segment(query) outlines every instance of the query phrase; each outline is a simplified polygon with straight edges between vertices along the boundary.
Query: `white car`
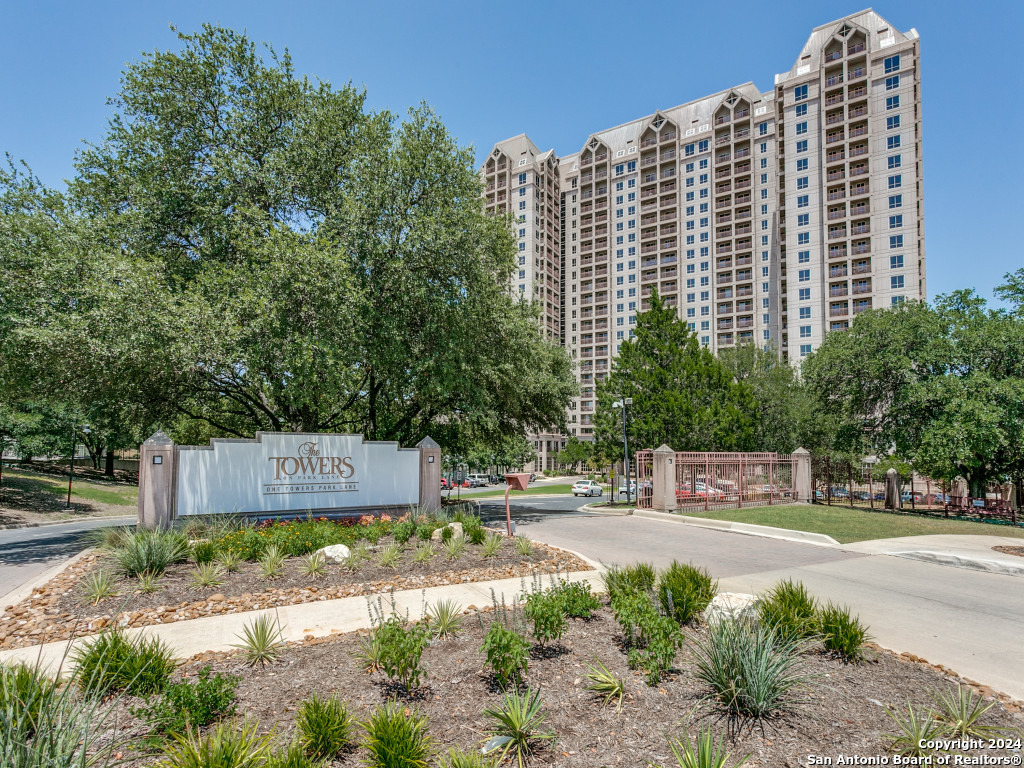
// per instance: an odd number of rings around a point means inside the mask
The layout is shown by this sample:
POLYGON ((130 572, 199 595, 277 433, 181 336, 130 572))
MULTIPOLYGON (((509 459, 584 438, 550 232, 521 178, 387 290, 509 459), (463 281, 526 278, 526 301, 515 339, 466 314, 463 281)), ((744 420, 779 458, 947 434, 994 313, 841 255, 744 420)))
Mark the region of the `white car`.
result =
POLYGON ((587 496, 601 496, 603 493, 603 487, 597 482, 588 480, 583 480, 575 483, 571 489, 574 496, 584 495, 587 496))

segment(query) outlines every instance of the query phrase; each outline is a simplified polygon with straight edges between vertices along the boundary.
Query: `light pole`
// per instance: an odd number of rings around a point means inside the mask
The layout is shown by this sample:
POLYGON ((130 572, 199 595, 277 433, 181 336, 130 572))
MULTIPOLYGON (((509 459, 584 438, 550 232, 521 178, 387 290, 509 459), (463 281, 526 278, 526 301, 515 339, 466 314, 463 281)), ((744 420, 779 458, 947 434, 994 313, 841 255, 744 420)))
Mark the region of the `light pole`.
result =
POLYGON ((628 446, 628 440, 626 428, 626 406, 632 405, 634 399, 627 397, 613 403, 613 407, 621 407, 622 411, 624 449, 624 473, 623 471, 627 500, 627 507, 631 502, 630 475, 629 467, 628 446))
MULTIPOLYGON (((74 457, 77 445, 77 438, 78 426, 73 426, 72 435, 71 454, 69 464, 69 482, 67 499, 66 504, 66 509, 71 509, 71 501, 72 485, 74 474, 74 457)), ((92 434, 89 426, 86 424, 81 426, 81 430, 84 435, 92 434)))

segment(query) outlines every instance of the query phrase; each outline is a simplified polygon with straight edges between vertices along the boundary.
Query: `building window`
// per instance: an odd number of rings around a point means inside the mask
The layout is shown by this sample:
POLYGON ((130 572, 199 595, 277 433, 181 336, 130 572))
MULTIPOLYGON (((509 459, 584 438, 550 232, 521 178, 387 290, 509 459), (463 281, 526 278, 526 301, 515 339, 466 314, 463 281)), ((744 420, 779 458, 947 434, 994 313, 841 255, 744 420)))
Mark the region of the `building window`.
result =
POLYGON ((519 204, 519 210, 526 210, 526 201, 520 201, 519 204))
POLYGON ((761 230, 764 231, 768 229, 768 221, 766 220, 762 220, 761 223, 761 230))
POLYGON ((807 171, 808 167, 808 158, 802 158, 797 160, 797 164, 796 169, 799 172, 803 171, 807 171))
MULTIPOLYGON (((794 90, 794 101, 800 101, 808 99, 808 85, 804 84, 804 85, 797 86, 794 90)), ((898 70, 898 56, 897 61, 896 67, 898 70)))
POLYGON ((901 139, 900 135, 893 136, 887 137, 887 149, 891 151, 900 148, 901 144, 901 139))
POLYGON ((895 56, 888 57, 884 59, 884 72, 887 74, 899 71, 900 69, 900 55, 893 55, 895 56))
POLYGON ((810 319, 811 315, 811 311, 810 307, 800 307, 799 310, 799 318, 803 320, 804 319, 810 319))
POLYGON ((769 259, 769 252, 767 251, 763 251, 761 255, 762 262, 763 261, 768 261, 769 259))
POLYGON ((526 183, 527 179, 527 174, 525 173, 520 173, 518 177, 518 183, 521 185, 526 183))
POLYGON ((802 196, 798 196, 797 200, 797 204, 798 208, 809 207, 809 195, 804 195, 802 196))
POLYGON ((903 235, 894 235, 889 237, 890 245, 890 249, 902 249, 904 240, 903 235))
POLYGON ((770 308, 770 299, 768 298, 763 298, 762 301, 762 307, 766 309, 770 308))
POLYGON ((808 125, 806 121, 803 121, 796 124, 796 135, 802 135, 807 133, 807 127, 808 125))
POLYGON ((769 275, 769 267, 765 266, 767 267, 762 267, 762 277, 768 277, 769 275))
POLYGON ((804 214, 798 214, 798 223, 797 221, 798 226, 809 226, 809 212, 804 214))
POLYGON ((901 188, 902 184, 902 178, 901 174, 896 174, 898 175, 889 176, 887 180, 889 189, 901 188))
POLYGON ((891 170, 896 169, 901 167, 901 155, 897 154, 887 158, 888 169, 891 170))
POLYGON ((798 234, 798 245, 805 245, 809 244, 809 232, 802 232, 798 234))
POLYGON ((809 263, 810 259, 810 253, 809 249, 804 251, 798 251, 798 263, 802 264, 809 263))
POLYGON ((901 295, 896 296, 891 296, 891 303, 894 307, 905 302, 905 297, 901 295))
POLYGON ((804 326, 800 326, 799 331, 800 338, 811 338, 811 326, 806 325, 804 326))
POLYGON ((807 189, 809 185, 809 181, 808 177, 797 177, 797 190, 807 189))
POLYGON ((808 149, 808 140, 801 140, 796 142, 796 152, 799 153, 806 152, 808 149))
POLYGON ((758 135, 763 136, 767 135, 768 131, 768 124, 763 122, 763 123, 758 124, 758 135))
POLYGON ((898 88, 900 84, 900 75, 895 75, 885 79, 885 91, 893 90, 898 88))
MULTIPOLYGON (((700 291, 700 301, 705 302, 709 300, 709 291, 700 291)), ((702 310, 702 314, 707 314, 705 306, 702 310)))
POLYGON ((617 164, 615 167, 615 175, 620 176, 624 174, 625 170, 624 164, 617 164))
MULTIPOLYGON (((705 287, 709 285, 709 277, 705 276, 700 278, 700 283, 701 287, 705 287)), ((702 302, 707 300, 707 292, 702 292, 702 302)))
POLYGON ((895 195, 889 196, 888 201, 888 205, 890 209, 893 209, 902 207, 902 194, 895 195))
POLYGON ((900 105, 900 99, 899 95, 895 95, 886 98, 886 110, 898 109, 900 105))
POLYGON ((696 312, 695 308, 691 307, 687 309, 687 318, 691 318, 695 317, 696 313, 696 312))
POLYGON ((692 143, 685 145, 684 150, 685 156, 691 156, 695 154, 695 148, 696 150, 695 144, 692 143))
POLYGON ((520 270, 519 273, 519 279, 525 279, 526 275, 526 274, 525 270, 520 270))
POLYGON ((801 344, 800 347, 800 356, 806 356, 812 353, 812 344, 801 344))
POLYGON ((904 288, 904 275, 897 275, 890 277, 891 289, 900 289, 904 288))
POLYGON ((890 257, 890 268, 895 269, 899 269, 903 268, 904 264, 904 255, 894 255, 890 257))
POLYGON ((810 288, 799 288, 798 300, 802 301, 806 301, 810 300, 811 295, 810 288))
POLYGON ((525 265, 526 261, 526 257, 524 256, 520 256, 519 258, 519 262, 520 266, 521 266, 525 265))
POLYGON ((889 228, 901 228, 903 225, 903 218, 902 214, 898 215, 894 215, 889 217, 889 228))
POLYGON ((901 123, 899 115, 894 115, 886 118, 886 124, 887 130, 891 130, 899 128, 901 123))
POLYGON ((519 250, 521 251, 525 251, 526 247, 526 243, 524 242, 520 242, 519 245, 519 250))
POLYGON ((695 302, 695 293, 688 293, 687 296, 687 303, 691 303, 695 302))
POLYGON ((808 105, 806 104, 800 104, 796 106, 795 113, 796 117, 802 117, 807 115, 808 105))
POLYGON ((798 278, 799 282, 810 282, 810 269, 805 269, 803 270, 799 270, 798 274, 798 278))

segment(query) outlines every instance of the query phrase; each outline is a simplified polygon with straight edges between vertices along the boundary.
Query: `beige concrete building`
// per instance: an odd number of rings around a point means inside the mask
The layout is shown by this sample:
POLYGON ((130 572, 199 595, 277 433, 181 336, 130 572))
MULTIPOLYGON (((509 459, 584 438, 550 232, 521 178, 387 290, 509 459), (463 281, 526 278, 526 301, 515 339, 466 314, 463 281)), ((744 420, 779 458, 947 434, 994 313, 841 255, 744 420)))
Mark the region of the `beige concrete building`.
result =
MULTIPOLYGON (((791 70, 775 76, 773 90, 762 92, 750 82, 589 135, 578 152, 560 158, 539 149, 524 135, 497 144, 484 165, 487 210, 519 215, 520 270, 511 287, 541 303, 545 331, 560 339, 576 362, 581 395, 569 412, 570 434, 591 438, 596 383, 607 376, 619 345, 633 334, 636 313, 647 308, 653 289, 669 302, 705 346, 715 351, 748 342, 775 349, 794 365, 820 345, 827 332, 844 330, 859 312, 926 296, 921 155, 920 51, 917 31, 899 32, 874 11, 866 10, 814 29, 791 70)), ((541 468, 549 467, 564 438, 548 435, 536 437, 541 468)))

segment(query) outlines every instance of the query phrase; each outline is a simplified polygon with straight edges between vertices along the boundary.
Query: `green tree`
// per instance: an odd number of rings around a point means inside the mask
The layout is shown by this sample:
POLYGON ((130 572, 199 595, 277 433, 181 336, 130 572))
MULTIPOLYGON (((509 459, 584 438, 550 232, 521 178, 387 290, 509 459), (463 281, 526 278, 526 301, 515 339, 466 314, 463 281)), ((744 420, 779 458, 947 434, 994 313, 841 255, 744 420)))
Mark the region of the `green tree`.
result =
POLYGON ((677 450, 710 451, 753 450, 755 436, 754 417, 757 405, 748 384, 736 381, 727 367, 699 343, 697 338, 678 317, 675 308, 667 305, 655 293, 651 295, 650 310, 637 315, 636 337, 622 344, 609 377, 598 385, 595 435, 602 450, 615 459, 622 458, 622 440, 621 413, 612 403, 622 397, 632 397, 633 402, 626 412, 630 450, 653 449, 664 443, 677 450))
POLYGON ((13 359, 49 390, 67 390, 71 373, 90 382, 87 403, 102 403, 112 425, 169 427, 175 435, 251 435, 257 431, 345 431, 412 444, 429 432, 443 445, 465 443, 464 433, 494 437, 559 426, 574 388, 568 356, 536 333, 536 308, 509 295, 506 281, 514 266, 514 240, 508 221, 484 215, 472 150, 460 147, 428 107, 413 108, 403 122, 388 112, 368 112, 363 92, 297 76, 287 55, 264 52, 239 32, 208 26, 196 34, 180 34, 181 51, 151 53, 125 69, 106 137, 79 155, 67 202, 47 190, 18 187, 26 201, 44 200, 58 215, 25 215, 48 239, 13 236, 29 257, 9 265, 40 311, 3 313, 16 332, 13 359))
POLYGON ((557 454, 556 458, 557 464, 571 466, 575 471, 581 463, 588 462, 594 455, 592 443, 580 441, 576 436, 570 436, 567 441, 565 447, 557 454))

